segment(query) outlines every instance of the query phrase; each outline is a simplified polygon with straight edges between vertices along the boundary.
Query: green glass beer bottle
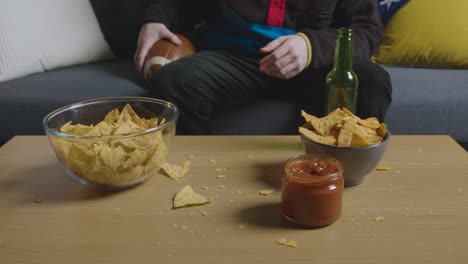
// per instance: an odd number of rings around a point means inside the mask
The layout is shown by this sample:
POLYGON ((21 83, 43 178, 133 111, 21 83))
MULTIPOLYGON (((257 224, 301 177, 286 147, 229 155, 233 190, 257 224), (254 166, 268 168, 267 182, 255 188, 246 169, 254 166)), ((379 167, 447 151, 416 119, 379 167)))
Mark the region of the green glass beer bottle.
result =
POLYGON ((326 82, 325 93, 326 97, 325 106, 325 115, 333 111, 337 108, 345 107, 355 114, 356 108, 358 88, 358 79, 352 68, 353 45, 352 38, 352 33, 351 29, 343 28, 338 29, 338 37, 336 43, 334 63, 332 70, 329 73, 326 78, 326 82))

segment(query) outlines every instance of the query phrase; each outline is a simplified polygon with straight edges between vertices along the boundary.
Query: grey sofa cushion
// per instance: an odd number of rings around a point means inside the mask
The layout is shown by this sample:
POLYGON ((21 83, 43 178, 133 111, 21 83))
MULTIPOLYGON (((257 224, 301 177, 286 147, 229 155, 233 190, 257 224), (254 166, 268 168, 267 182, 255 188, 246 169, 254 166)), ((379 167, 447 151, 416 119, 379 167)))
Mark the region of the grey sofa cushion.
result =
POLYGON ((387 122, 391 131, 395 134, 448 134, 455 138, 458 142, 468 142, 468 70, 432 69, 391 67, 385 67, 391 76, 393 85, 393 101, 387 116, 387 122))
POLYGON ((98 97, 123 96, 148 96, 149 92, 144 87, 144 82, 140 76, 134 69, 130 60, 117 60, 106 62, 76 66, 34 75, 7 82, 0 83, 0 118, 1 122, 0 145, 16 134, 43 134, 42 125, 42 120, 45 115, 56 108, 75 102, 98 97))

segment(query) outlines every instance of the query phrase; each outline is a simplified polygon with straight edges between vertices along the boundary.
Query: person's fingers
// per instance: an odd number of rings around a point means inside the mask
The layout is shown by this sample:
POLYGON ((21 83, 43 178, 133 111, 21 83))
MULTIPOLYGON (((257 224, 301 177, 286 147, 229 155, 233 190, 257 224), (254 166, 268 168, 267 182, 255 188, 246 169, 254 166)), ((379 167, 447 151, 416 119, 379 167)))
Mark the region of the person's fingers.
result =
POLYGON ((262 72, 273 72, 280 71, 280 70, 294 61, 294 59, 290 52, 279 59, 273 62, 266 66, 263 66, 261 69, 262 72))
POLYGON ((146 40, 148 41, 142 41, 141 45, 138 48, 136 53, 135 58, 137 69, 140 73, 142 71, 144 60, 146 57, 149 51, 149 50, 155 42, 146 40))
POLYGON ((181 41, 175 34, 168 30, 166 30, 162 32, 161 37, 169 40, 174 43, 174 44, 179 45, 182 43, 181 41))
POLYGON ((260 49, 260 52, 263 53, 267 53, 271 52, 277 48, 284 43, 287 39, 286 37, 280 37, 270 42, 264 47, 260 49))
POLYGON ((266 69, 270 67, 270 65, 276 62, 282 58, 291 51, 290 50, 289 44, 288 46, 287 43, 284 43, 273 52, 264 58, 259 61, 259 65, 262 72, 263 70, 261 69, 266 69))
POLYGON ((276 78, 288 79, 296 75, 300 72, 300 64, 295 61, 293 61, 293 62, 276 71, 266 73, 269 74, 271 76, 278 77, 276 78))

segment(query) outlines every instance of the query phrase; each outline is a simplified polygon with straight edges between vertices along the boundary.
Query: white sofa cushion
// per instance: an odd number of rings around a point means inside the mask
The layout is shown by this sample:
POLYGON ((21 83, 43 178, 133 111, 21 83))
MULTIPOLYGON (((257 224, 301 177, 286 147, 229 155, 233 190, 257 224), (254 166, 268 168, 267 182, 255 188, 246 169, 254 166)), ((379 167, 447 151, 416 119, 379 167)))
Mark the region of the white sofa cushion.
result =
POLYGON ((30 74, 67 66, 92 62, 112 58, 112 53, 101 31, 96 17, 89 0, 0 0, 0 81, 10 80, 30 74))

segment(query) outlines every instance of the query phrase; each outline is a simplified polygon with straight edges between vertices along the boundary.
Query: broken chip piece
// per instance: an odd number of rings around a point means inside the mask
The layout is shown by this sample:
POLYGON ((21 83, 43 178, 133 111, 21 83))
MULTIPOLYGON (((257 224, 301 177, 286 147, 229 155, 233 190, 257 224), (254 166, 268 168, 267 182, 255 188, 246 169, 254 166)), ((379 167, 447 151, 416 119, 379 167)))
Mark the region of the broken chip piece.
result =
POLYGON ((210 202, 209 199, 193 191, 193 190, 190 185, 185 185, 175 196, 173 202, 173 207, 176 208, 184 207, 192 205, 200 205, 205 204, 210 202))
POLYGON ((267 189, 269 190, 260 190, 258 193, 261 195, 266 196, 271 194, 275 191, 271 189, 267 189))
POLYGON ((297 243, 293 240, 287 239, 281 238, 283 239, 277 239, 276 242, 278 245, 289 246, 287 247, 297 248, 297 243))
POLYGON ((378 216, 374 218, 373 217, 373 221, 377 222, 381 222, 384 221, 385 218, 382 216, 378 216))
POLYGON ((389 171, 393 168, 392 167, 384 165, 380 165, 375 169, 378 171, 389 171))

